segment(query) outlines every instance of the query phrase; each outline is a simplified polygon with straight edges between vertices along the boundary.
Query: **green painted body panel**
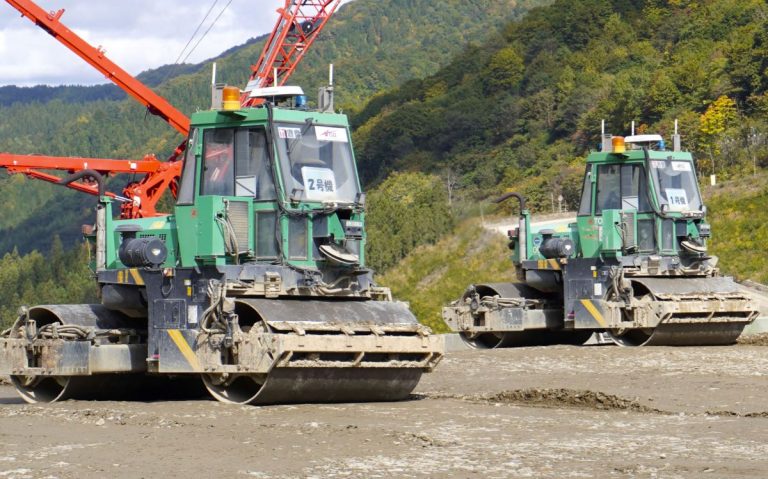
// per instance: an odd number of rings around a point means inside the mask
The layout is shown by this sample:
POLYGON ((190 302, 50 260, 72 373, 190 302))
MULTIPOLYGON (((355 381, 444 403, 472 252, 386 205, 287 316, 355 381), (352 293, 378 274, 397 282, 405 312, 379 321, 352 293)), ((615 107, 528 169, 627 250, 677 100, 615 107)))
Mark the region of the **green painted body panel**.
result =
POLYGON ((609 256, 620 256, 622 248, 622 240, 620 232, 616 226, 621 224, 621 210, 603 210, 602 215, 602 233, 600 247, 603 254, 609 256))
POLYGON ((184 266, 186 267, 194 265, 198 249, 198 235, 194 230, 197 221, 198 209, 196 206, 176 206, 175 211, 176 222, 179 230, 182 234, 178 246, 178 266, 184 266))
MULTIPOLYGON (((196 246, 194 258, 194 263, 202 265, 219 265, 226 264, 225 258, 226 252, 224 241, 224 226, 221 220, 227 216, 231 208, 235 205, 241 205, 248 219, 253 217, 253 202, 240 197, 233 197, 211 196, 199 196, 194 207, 188 214, 191 220, 191 229, 184 229, 185 236, 195 236, 194 242, 196 246)), ((253 251, 253 231, 251 227, 246 235, 238 239, 238 251, 242 254, 247 255, 253 251)), ((183 266, 190 266, 190 263, 183 266)))
MULTIPOLYGON (((253 124, 265 124, 268 120, 267 108, 250 108, 248 109, 227 112, 221 111, 201 111, 192 114, 190 118, 192 128, 240 126, 247 126, 253 124)), ((282 121, 303 123, 308 117, 321 123, 349 127, 347 115, 332 113, 323 113, 315 111, 284 109, 274 108, 272 118, 276 121, 282 121)))
POLYGON ((600 249, 601 242, 600 237, 602 226, 602 218, 597 218, 590 216, 579 216, 577 219, 577 229, 574 235, 579 240, 577 250, 582 257, 596 257, 600 249))
POLYGON ((104 196, 101 200, 106 210, 106 256, 106 269, 120 269, 125 268, 117 255, 122 238, 117 228, 124 225, 137 225, 142 229, 135 236, 140 237, 157 237, 165 243, 168 249, 168 256, 162 267, 172 267, 178 264, 177 254, 178 250, 178 230, 174 216, 169 216, 123 220, 113 218, 113 199, 104 196))

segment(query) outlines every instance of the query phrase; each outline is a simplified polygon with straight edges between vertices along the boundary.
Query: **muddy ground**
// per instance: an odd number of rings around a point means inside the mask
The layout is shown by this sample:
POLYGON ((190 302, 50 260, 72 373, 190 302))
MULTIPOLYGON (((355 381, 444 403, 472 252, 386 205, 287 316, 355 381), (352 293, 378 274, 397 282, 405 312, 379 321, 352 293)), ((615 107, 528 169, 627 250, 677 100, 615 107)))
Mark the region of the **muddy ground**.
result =
POLYGON ((391 403, 241 407, 204 400, 140 402, 68 402, 42 406, 22 404, 9 385, 0 386, 0 478, 160 477, 359 478, 430 477, 439 478, 565 477, 670 478, 768 477, 768 347, 741 345, 732 347, 623 349, 611 346, 529 348, 481 352, 471 351, 451 353, 433 374, 425 375, 410 401, 391 403))

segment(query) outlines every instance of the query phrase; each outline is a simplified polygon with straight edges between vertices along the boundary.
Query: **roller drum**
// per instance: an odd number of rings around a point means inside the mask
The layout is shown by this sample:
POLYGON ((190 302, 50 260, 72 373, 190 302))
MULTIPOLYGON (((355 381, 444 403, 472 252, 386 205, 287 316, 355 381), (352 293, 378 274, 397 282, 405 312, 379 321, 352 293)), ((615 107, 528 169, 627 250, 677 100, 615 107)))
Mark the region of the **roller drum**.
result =
MULTIPOLYGON (((525 331, 506 331, 475 333, 462 331, 458 333, 462 340, 473 349, 491 349, 509 347, 520 347, 541 346, 561 344, 572 345, 581 345, 591 337, 592 331, 567 330, 555 331, 547 329, 537 329, 525 331)), ((491 283, 475 285, 475 290, 480 298, 498 296, 503 298, 554 299, 552 295, 548 295, 527 285, 519 283, 491 283)), ((466 292, 462 300, 469 298, 466 292)))
POLYGON ((323 343, 344 337, 345 350, 292 353, 288 356, 301 357, 298 363, 277 361, 267 374, 203 374, 203 381, 210 394, 220 401, 238 404, 268 404, 285 403, 394 401, 406 399, 416 386, 426 367, 400 366, 415 357, 428 359, 435 351, 421 348, 423 328, 404 303, 383 301, 315 300, 275 300, 260 298, 238 298, 236 308, 242 325, 260 324, 273 334, 305 338, 307 343, 320 339, 323 343), (372 336, 372 330, 384 333, 381 339, 409 345, 391 355, 404 358, 402 362, 377 361, 388 353, 356 348, 372 336), (347 357, 357 355, 361 364, 349 365, 347 357), (338 367, 324 366, 333 362, 335 357, 339 360, 338 367), (304 368, 304 362, 316 365, 304 368), (413 347, 414 341, 420 345, 418 349, 413 347), (361 343, 354 343, 359 338, 361 343))
POLYGON ((216 384, 215 379, 204 375, 203 380, 210 393, 217 399, 223 402, 239 404, 261 404, 310 403, 393 401, 406 399, 417 385, 422 374, 420 369, 371 368, 274 368, 266 378, 254 375, 242 375, 235 378, 227 385, 216 384))
POLYGON ((659 306, 678 305, 688 305, 687 309, 680 306, 677 312, 670 313, 656 327, 619 330, 608 330, 609 335, 615 343, 622 346, 705 346, 734 344, 744 329, 757 316, 757 310, 740 288, 732 279, 725 277, 704 277, 702 278, 633 278, 633 289, 642 291, 659 306))

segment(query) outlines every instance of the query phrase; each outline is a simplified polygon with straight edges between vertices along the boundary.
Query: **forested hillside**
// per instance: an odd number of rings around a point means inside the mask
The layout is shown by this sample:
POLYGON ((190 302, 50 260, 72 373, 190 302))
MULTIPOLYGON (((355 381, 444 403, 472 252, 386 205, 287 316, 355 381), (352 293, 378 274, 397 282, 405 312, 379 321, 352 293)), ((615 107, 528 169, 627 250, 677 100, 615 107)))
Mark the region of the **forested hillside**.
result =
POLYGON ((410 81, 401 87, 375 96, 355 117, 358 158, 366 181, 380 181, 393 171, 412 170, 438 172, 455 178, 455 189, 465 200, 475 200, 511 187, 528 195, 534 209, 549 208, 552 196, 562 193, 570 207, 576 204, 585 153, 598 145, 601 118, 606 120, 609 133, 627 134, 634 119, 638 131, 671 134, 675 118, 679 120, 685 148, 694 151, 701 174, 727 178, 768 165, 768 72, 768 6, 760 0, 651 0, 636 2, 624 0, 558 1, 552 6, 534 10, 521 21, 511 22, 493 39, 482 45, 469 46, 448 66, 428 78, 410 81))
MULTIPOLYGON (((0 87, 0 105, 9 106, 15 103, 45 103, 55 100, 60 100, 65 103, 82 103, 100 100, 123 100, 128 96, 118 87, 112 83, 108 84, 90 86, 70 85, 51 86, 45 85, 39 85, 32 87, 19 87, 11 85, 0 87)), ((173 78, 180 76, 198 72, 204 64, 179 64, 177 65, 167 65, 140 73, 137 77, 144 84, 151 87, 157 86, 173 78)))
POLYGON ((49 240, 46 256, 36 251, 23 256, 15 250, 0 257, 0 332, 7 328, 18 315, 18 308, 23 305, 53 304, 62 303, 74 304, 91 303, 97 301, 97 288, 93 273, 89 269, 88 264, 89 260, 87 248, 82 244, 66 252, 59 237, 55 236, 49 240))
MULTIPOLYGON (((337 105, 346 110, 358 108, 366 98, 380 89, 391 88, 405 80, 434 73, 470 42, 481 42, 509 20, 519 18, 532 6, 547 4, 551 0, 450 0, 437 3, 427 0, 358 0, 340 8, 302 63, 292 81, 303 86, 311 98, 327 80, 327 63, 334 62, 336 66, 337 105)), ((175 131, 130 100, 114 101, 111 87, 67 88, 33 90, 41 95, 36 102, 23 101, 8 105, 7 94, 18 91, 9 88, 0 96, 0 108, 0 151, 59 155, 116 158, 139 158, 149 152, 165 157, 181 140, 175 131)), ((91 221, 89 210, 93 200, 40 182, 0 182, 0 202, 24 207, 11 209, 0 220, 0 253, 17 246, 21 252, 46 248, 52 231, 45 225, 53 224, 67 246, 79 236, 80 224, 91 221)), ((141 77, 182 110, 189 113, 209 106, 210 62, 194 66, 167 67, 144 73, 141 77)), ((236 85, 244 85, 250 65, 257 59, 263 44, 263 37, 224 53, 217 59, 219 80, 236 85)), ((29 90, 22 90, 19 98, 27 101, 29 90)), ((62 48, 51 39, 51 49, 62 48)))

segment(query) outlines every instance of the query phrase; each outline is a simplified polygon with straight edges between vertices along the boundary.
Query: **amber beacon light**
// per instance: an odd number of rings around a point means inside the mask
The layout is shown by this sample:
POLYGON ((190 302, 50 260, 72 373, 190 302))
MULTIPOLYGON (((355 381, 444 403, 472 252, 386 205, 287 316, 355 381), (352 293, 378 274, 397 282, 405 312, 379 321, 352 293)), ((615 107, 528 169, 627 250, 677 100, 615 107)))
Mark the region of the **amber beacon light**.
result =
POLYGON ((612 147, 613 153, 624 153, 626 150, 625 145, 625 141, 624 137, 618 136, 614 136, 612 139, 612 147))
POLYGON ((227 86, 223 88, 222 95, 222 110, 236 110, 240 109, 240 91, 238 87, 231 86, 227 86))

